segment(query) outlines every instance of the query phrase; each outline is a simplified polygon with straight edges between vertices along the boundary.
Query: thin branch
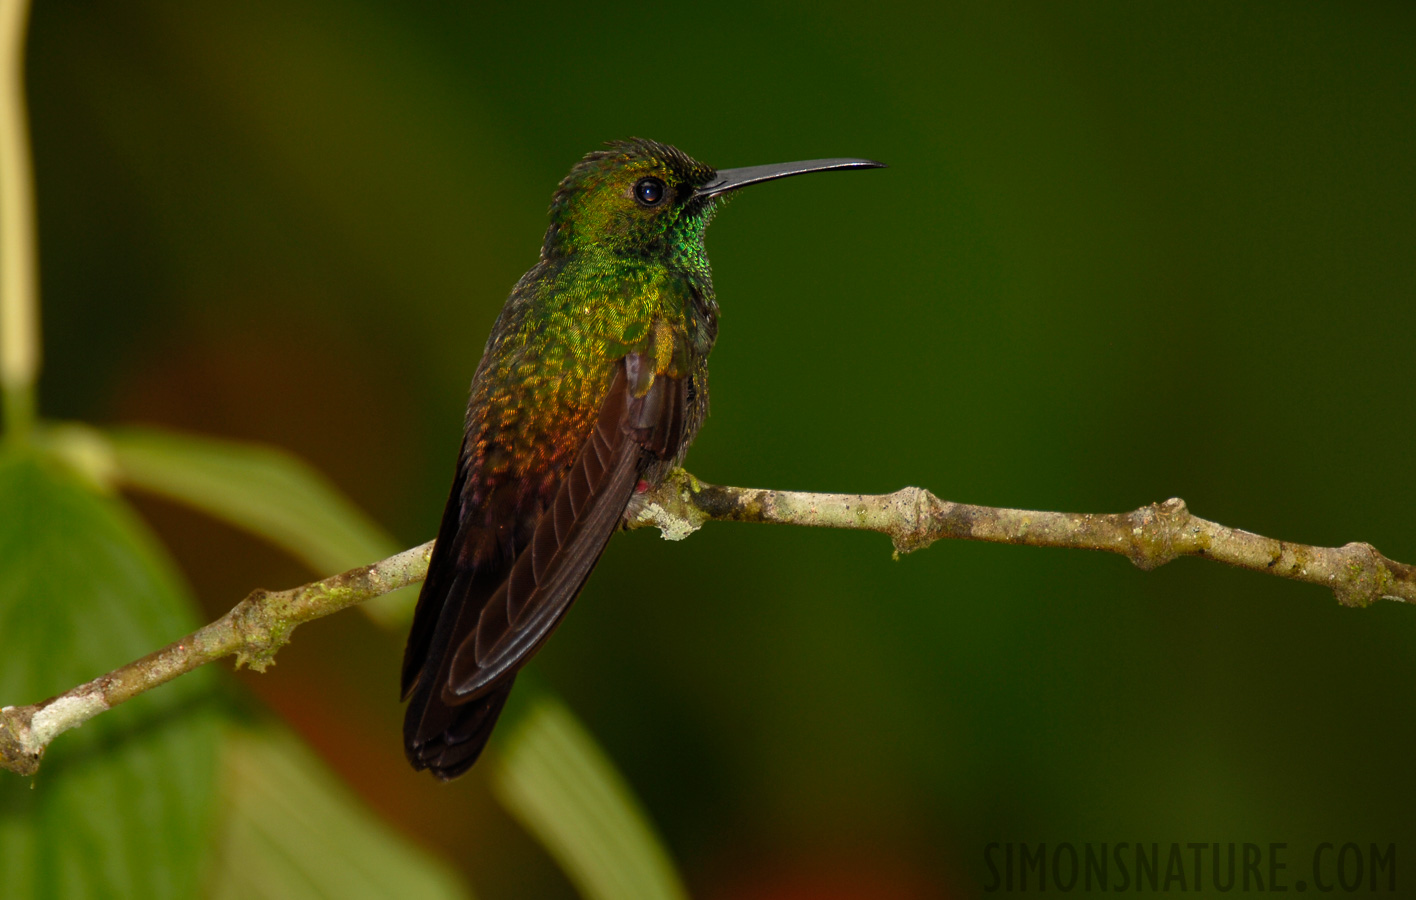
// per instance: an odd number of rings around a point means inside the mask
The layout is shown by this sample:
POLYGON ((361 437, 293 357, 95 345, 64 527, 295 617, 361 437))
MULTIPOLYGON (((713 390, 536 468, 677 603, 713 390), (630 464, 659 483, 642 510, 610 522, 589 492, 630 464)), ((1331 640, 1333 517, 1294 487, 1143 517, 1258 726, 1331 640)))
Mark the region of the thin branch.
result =
MULTIPOLYGON (((886 495, 828 494, 747 489, 703 484, 686 472, 675 471, 656 489, 636 496, 626 512, 626 528, 658 527, 666 539, 681 540, 710 520, 784 524, 875 531, 890 536, 898 553, 914 551, 942 538, 1098 550, 1121 554, 1143 569, 1150 570, 1181 556, 1196 556, 1284 578, 1327 586, 1345 606, 1364 607, 1380 599, 1416 603, 1416 567, 1390 560, 1365 542, 1325 548, 1287 542, 1227 527, 1191 515, 1182 500, 1174 499, 1118 514, 1079 514, 1017 510, 952 503, 914 486, 886 495)), ((255 591, 219 620, 155 653, 57 697, 33 705, 0 709, 0 766, 22 774, 34 774, 51 739, 100 712, 208 662, 235 654, 238 663, 263 671, 297 625, 422 580, 434 545, 430 542, 369 566, 283 592, 255 591)))
POLYGON ((49 742, 58 734, 78 726, 94 716, 207 663, 233 655, 237 663, 263 672, 298 625, 333 613, 366 600, 423 580, 434 543, 430 541, 374 564, 285 591, 254 591, 218 620, 149 655, 39 704, 0 709, 0 766, 23 775, 35 774, 49 742))
POLYGON ((1367 543, 1350 543, 1334 549, 1283 541, 1228 527, 1192 515, 1183 500, 1175 498, 1125 513, 1097 514, 1045 512, 978 506, 946 501, 921 488, 911 487, 886 495, 828 494, 735 488, 702 484, 685 472, 676 472, 653 492, 641 495, 630 507, 631 527, 659 526, 667 539, 682 539, 709 520, 785 524, 874 531, 890 536, 898 554, 924 548, 936 540, 953 539, 1035 546, 1099 550, 1124 555, 1142 570, 1151 570, 1181 556, 1196 556, 1275 576, 1328 587, 1345 606, 1365 607, 1379 599, 1416 603, 1416 566, 1392 561, 1367 543))

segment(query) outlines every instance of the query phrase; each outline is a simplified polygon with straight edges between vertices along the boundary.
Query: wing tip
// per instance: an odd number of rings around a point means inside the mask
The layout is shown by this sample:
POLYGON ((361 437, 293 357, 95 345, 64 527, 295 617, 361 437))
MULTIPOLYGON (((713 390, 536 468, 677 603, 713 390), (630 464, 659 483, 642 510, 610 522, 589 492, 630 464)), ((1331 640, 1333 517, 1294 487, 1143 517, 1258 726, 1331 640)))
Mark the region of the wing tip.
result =
POLYGON ((431 689, 416 690, 405 717, 404 731, 406 756, 411 766, 418 771, 428 770, 438 779, 445 782, 455 779, 471 768, 482 754, 509 695, 514 681, 511 677, 476 699, 455 705, 448 704, 431 689))
POLYGON ((449 782, 466 773, 480 757, 484 746, 477 747, 473 753, 449 758, 445 747, 439 744, 430 743, 416 747, 407 747, 407 757, 413 769, 417 771, 427 771, 441 782, 449 782))

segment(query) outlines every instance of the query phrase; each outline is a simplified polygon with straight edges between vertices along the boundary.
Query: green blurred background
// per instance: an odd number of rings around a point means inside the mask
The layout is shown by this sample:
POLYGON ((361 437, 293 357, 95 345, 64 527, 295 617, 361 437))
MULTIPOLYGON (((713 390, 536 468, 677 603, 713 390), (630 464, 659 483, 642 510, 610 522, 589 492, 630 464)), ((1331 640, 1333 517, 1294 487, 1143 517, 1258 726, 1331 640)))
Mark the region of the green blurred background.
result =
MULTIPOLYGON (((715 483, 872 493, 917 483, 953 500, 1048 509, 1111 511, 1182 495, 1199 515, 1282 538, 1327 545, 1367 539, 1393 558, 1416 562, 1412 352, 1416 345, 1416 7, 1409 4, 749 4, 554 6, 265 0, 236 4, 55 2, 34 7, 28 69, 38 189, 46 363, 40 401, 48 417, 152 423, 281 445, 309 458, 409 546, 433 536, 457 444, 467 383, 507 289, 535 259, 551 189, 578 157, 612 137, 652 136, 721 167, 850 154, 887 160, 889 171, 797 179, 744 192, 710 229, 723 329, 712 361, 714 409, 687 466, 715 483)), ((987 841, 1378 841, 1416 849, 1411 748, 1416 738, 1416 613, 1393 604, 1347 611, 1321 590, 1187 560, 1145 575, 1115 556, 945 543, 895 563, 879 536, 714 524, 681 545, 642 531, 619 537, 537 667, 608 748, 659 824, 695 897, 974 897, 985 883, 987 841)), ((571 897, 551 860, 492 802, 482 770, 448 787, 415 775, 401 759, 397 640, 348 613, 302 629, 271 673, 242 679, 280 711, 385 818, 469 872, 482 897, 571 897)), ((272 549, 172 505, 140 503, 214 616, 252 588, 294 586, 308 573, 272 549)))

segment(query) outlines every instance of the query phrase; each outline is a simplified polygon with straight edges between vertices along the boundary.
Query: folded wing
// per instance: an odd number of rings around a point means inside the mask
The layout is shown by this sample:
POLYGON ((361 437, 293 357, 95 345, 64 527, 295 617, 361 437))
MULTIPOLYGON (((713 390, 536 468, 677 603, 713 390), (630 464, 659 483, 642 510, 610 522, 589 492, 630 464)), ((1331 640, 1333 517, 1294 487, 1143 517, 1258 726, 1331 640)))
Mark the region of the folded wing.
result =
POLYGON ((581 589, 617 525, 645 467, 655 461, 671 458, 682 443, 687 420, 688 379, 654 376, 651 361, 633 353, 620 363, 592 430, 527 537, 516 542, 512 555, 461 553, 465 543, 487 537, 463 526, 461 489, 467 473, 461 469, 449 501, 405 655, 402 687, 411 700, 405 720, 405 745, 411 764, 447 780, 464 772, 478 757, 506 700, 517 672, 553 631, 581 589))

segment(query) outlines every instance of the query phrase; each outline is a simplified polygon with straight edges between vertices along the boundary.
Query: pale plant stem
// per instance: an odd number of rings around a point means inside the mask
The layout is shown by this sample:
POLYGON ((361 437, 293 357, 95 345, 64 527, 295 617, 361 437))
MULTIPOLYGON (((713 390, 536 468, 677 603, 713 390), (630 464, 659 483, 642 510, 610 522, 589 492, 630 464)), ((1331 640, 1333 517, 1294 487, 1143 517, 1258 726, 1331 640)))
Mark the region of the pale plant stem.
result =
MULTIPOLYGON (((1416 567, 1391 560, 1362 542, 1331 549, 1287 542, 1224 526, 1191 515, 1182 500, 1173 499, 1125 513, 1085 514, 1019 510, 952 503, 914 486, 884 495, 834 494, 747 489, 703 484, 686 472, 675 471, 656 489, 636 496, 625 513, 626 528, 659 527, 665 539, 683 539, 708 521, 771 523, 876 531, 891 537, 897 553, 914 551, 942 538, 1098 550, 1124 555, 1142 569, 1151 569, 1181 556, 1192 556, 1329 588, 1344 605, 1362 607, 1381 599, 1416 603, 1416 567)), ((0 766, 25 775, 37 771, 45 749, 55 736, 122 702, 211 661, 230 655, 259 670, 269 663, 297 625, 423 580, 433 545, 432 541, 374 564, 282 592, 254 591, 221 619, 154 653, 42 703, 0 709, 0 766)))
POLYGON ((34 388, 40 366, 40 351, 33 179, 24 89, 24 52, 29 0, 0 0, 0 391, 3 395, 5 433, 10 440, 25 440, 34 420, 34 388))

